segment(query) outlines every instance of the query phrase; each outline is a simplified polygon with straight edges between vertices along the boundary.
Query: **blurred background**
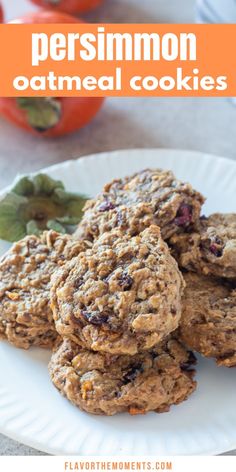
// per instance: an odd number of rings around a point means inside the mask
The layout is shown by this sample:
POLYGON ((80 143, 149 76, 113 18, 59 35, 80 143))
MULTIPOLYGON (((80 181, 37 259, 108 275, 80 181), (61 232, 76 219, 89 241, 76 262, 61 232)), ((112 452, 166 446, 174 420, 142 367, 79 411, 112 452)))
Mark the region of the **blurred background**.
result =
MULTIPOLYGON (((77 132, 67 136, 55 139, 33 136, 13 126, 0 117, 0 189, 9 184, 18 173, 26 173, 68 159, 74 159, 87 154, 117 149, 134 148, 172 148, 198 150, 213 153, 231 158, 236 160, 236 136, 235 129, 236 109, 229 99, 212 98, 109 98, 106 102, 93 121, 86 127, 77 132)), ((104 0, 103 5, 83 17, 88 21, 94 22, 149 23, 194 23, 196 18, 195 0, 104 0)), ((28 12, 39 10, 33 4, 26 0, 2 0, 6 20, 11 20, 28 12)), ((18 444, 0 435, 0 455, 18 455, 41 454, 31 449, 18 444)))
MULTIPOLYGON (((109 98, 105 103, 103 107, 94 120, 86 127, 78 132, 59 139, 45 139, 41 137, 35 137, 16 128, 0 117, 0 188, 10 183, 18 172, 26 172, 68 159, 74 158, 91 153, 122 148, 147 147, 163 147, 199 150, 214 153, 232 158, 236 157, 236 136, 233 132, 233 125, 236 115, 236 109, 228 99, 214 98, 109 98)), ((98 22, 191 23, 195 21, 195 0, 189 0, 118 0, 104 0, 103 5, 85 16, 86 20, 98 22)), ((7 20, 37 9, 29 0, 2 0, 7 20)))

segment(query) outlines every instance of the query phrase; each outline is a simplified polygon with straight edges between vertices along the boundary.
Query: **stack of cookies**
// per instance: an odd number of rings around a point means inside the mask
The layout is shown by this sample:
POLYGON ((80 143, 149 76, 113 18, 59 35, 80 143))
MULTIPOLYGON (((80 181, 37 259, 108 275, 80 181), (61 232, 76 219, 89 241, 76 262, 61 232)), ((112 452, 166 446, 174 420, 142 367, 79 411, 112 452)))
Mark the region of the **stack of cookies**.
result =
POLYGON ((54 384, 70 400, 81 408, 91 413, 112 415, 118 412, 128 411, 132 414, 144 413, 150 410, 159 411, 167 411, 171 404, 176 404, 188 397, 195 387, 191 365, 193 357, 170 333, 178 327, 181 315, 181 301, 184 285, 181 273, 166 244, 161 237, 159 227, 152 225, 136 236, 131 236, 118 229, 114 229, 101 235, 88 250, 61 267, 53 277, 51 291, 51 306, 57 330, 64 340, 50 362, 50 371, 54 384))
POLYGON ((208 218, 200 216, 204 198, 188 184, 178 181, 172 173, 160 170, 146 170, 133 176, 107 183, 100 195, 86 204, 83 220, 73 237, 49 231, 40 237, 30 236, 15 244, 0 262, 0 336, 18 347, 27 348, 33 345, 55 349, 49 367, 52 382, 70 401, 89 413, 110 415, 126 411, 132 414, 168 411, 171 405, 181 403, 195 390, 194 371, 195 358, 192 350, 217 359, 219 365, 236 366, 236 293, 233 280, 236 276, 236 217, 232 215, 213 215, 208 218))

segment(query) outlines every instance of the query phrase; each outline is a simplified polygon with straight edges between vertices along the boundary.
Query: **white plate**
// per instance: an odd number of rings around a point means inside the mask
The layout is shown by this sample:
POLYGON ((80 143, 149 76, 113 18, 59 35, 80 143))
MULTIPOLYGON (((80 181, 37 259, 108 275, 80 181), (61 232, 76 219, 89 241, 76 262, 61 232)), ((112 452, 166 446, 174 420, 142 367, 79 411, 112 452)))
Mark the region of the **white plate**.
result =
MULTIPOLYGON (((200 359, 197 376, 198 388, 196 392, 187 402, 172 408, 171 412, 159 415, 155 413, 134 417, 124 414, 113 417, 96 417, 81 412, 60 395, 50 382, 47 367, 50 353, 37 349, 26 351, 18 350, 6 343, 0 344, 0 432, 28 445, 53 454, 68 455, 80 454, 85 455, 213 455, 234 449, 236 445, 236 415, 235 402, 236 380, 235 370, 216 367, 213 361, 200 359)), ((122 176, 147 167, 160 167, 173 170, 178 177, 189 182, 209 198, 205 206, 206 214, 215 211, 236 212, 236 163, 218 157, 192 152, 168 150, 129 150, 90 156, 79 160, 67 162, 42 170, 57 179, 61 179, 69 190, 95 195, 105 182, 115 177, 122 176)), ((5 243, 0 243, 1 253, 6 248, 5 243)))

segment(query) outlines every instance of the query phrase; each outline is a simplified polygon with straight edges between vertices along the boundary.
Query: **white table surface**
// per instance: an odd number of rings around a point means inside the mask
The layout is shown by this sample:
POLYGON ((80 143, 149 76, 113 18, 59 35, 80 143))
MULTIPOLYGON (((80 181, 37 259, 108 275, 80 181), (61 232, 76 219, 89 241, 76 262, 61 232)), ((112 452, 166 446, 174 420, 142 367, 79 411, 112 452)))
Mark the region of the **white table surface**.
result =
MULTIPOLYGON (((91 125, 79 132, 68 137, 54 140, 33 137, 13 127, 0 118, 0 188, 10 183, 17 173, 32 171, 51 164, 91 153, 123 148, 146 147, 164 147, 197 150, 214 153, 236 159, 236 135, 235 131, 236 109, 228 99, 166 98, 117 98, 107 100, 105 105, 91 125)), ((90 14, 87 18, 92 21, 130 23, 134 22, 145 23, 194 23, 194 0, 105 0, 104 6, 90 14)), ((43 453, 17 443, 5 437, 0 434, 0 455, 39 455, 43 453)), ((6 18, 10 19, 35 8, 26 0, 2 0, 6 11, 6 18)), ((236 455, 236 450, 229 454, 236 455)))

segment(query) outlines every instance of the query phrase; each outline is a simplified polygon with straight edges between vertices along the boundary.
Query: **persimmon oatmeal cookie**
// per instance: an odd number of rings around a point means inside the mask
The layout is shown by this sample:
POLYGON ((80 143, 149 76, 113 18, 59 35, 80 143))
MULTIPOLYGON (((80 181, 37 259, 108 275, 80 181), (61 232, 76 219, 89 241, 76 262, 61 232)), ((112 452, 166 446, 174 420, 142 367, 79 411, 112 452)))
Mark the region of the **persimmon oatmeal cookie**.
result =
POLYGON ((122 412, 128 412, 132 414, 143 414, 149 411, 155 411, 159 413, 169 411, 171 405, 178 404, 187 399, 196 387, 196 383, 193 379, 194 375, 193 366, 196 360, 192 353, 187 351, 179 341, 170 338, 166 340, 152 350, 132 356, 118 356, 90 351, 82 348, 69 339, 65 339, 58 349, 54 352, 49 365, 49 369, 52 381, 58 390, 70 401, 84 411, 99 415, 112 415, 122 412))
POLYGON ((216 359, 218 364, 228 367, 236 366, 236 290, 228 283, 222 281, 222 279, 215 279, 192 273, 186 273, 184 276, 186 283, 185 293, 183 299, 183 311, 180 326, 180 334, 183 341, 190 349, 198 352, 207 357, 211 357, 216 359))
POLYGON ((0 261, 0 339, 6 339, 11 343, 18 347, 26 349, 32 345, 49 348, 52 346, 57 336, 49 303, 49 290, 51 277, 56 268, 64 263, 83 250, 88 247, 88 243, 80 241, 76 242, 69 236, 65 235, 60 235, 53 231, 43 232, 42 237, 32 236, 28 236, 13 245, 11 249, 4 255, 0 261))
POLYGON ((51 305, 57 330, 62 337, 68 336, 74 341, 92 350, 108 352, 112 354, 128 354, 133 355, 140 351, 149 349, 178 327, 181 314, 181 298, 184 286, 183 279, 176 262, 170 254, 168 247, 161 237, 160 230, 157 226, 152 225, 137 236, 132 237, 117 229, 103 235, 95 241, 91 248, 58 270, 52 280, 51 297, 51 305))
POLYGON ((105 185, 101 194, 95 199, 87 202, 84 209, 84 215, 80 224, 75 234, 75 238, 86 238, 92 240, 96 239, 99 235, 114 228, 120 228, 132 235, 138 234, 152 224, 156 224, 161 228, 162 236, 165 240, 173 235, 189 228, 200 216, 201 207, 204 202, 203 196, 192 188, 190 184, 177 180, 172 172, 158 169, 154 170, 147 169, 125 178, 113 180, 112 182, 105 185))
POLYGON ((221 214, 217 213, 207 217, 202 217, 197 225, 195 225, 195 229, 189 233, 185 233, 173 236, 170 240, 170 244, 173 249, 173 254, 178 261, 180 266, 188 270, 193 271, 207 275, 229 278, 236 278, 236 214, 221 214))

